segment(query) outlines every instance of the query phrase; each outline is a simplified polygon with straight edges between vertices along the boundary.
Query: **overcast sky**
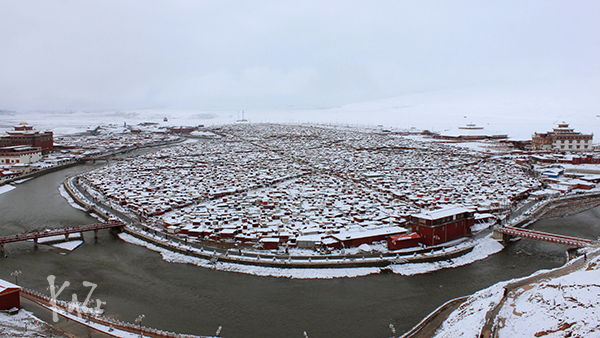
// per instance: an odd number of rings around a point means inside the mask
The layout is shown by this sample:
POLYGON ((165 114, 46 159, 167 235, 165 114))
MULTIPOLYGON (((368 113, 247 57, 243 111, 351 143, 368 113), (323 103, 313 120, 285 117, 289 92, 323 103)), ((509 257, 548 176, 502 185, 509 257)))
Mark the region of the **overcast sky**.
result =
POLYGON ((142 108, 251 109, 327 107, 418 92, 462 88, 525 86, 542 83, 578 86, 587 83, 598 83, 600 70, 600 1, 495 1, 307 1, 202 1, 100 0, 96 1, 0 0, 0 109, 131 109, 142 108))

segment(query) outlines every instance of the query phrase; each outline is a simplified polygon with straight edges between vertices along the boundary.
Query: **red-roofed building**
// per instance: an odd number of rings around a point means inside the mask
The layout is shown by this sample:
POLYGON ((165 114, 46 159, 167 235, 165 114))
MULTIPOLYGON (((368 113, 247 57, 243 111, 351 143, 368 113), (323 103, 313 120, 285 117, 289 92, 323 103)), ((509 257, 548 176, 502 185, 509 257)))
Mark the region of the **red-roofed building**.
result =
POLYGON ((414 232, 412 233, 388 236, 387 240, 388 250, 396 250, 418 246, 418 245, 422 237, 417 233, 414 232))
POLYGON ((21 287, 4 280, 0 279, 0 310, 8 310, 13 308, 21 309, 20 300, 20 293, 21 287))
POLYGON ((347 248, 353 247, 357 247, 363 244, 371 244, 374 242, 386 240, 387 236, 403 234, 408 231, 402 227, 392 226, 394 227, 386 227, 368 230, 358 231, 349 231, 341 232, 336 234, 332 234, 331 237, 347 248))

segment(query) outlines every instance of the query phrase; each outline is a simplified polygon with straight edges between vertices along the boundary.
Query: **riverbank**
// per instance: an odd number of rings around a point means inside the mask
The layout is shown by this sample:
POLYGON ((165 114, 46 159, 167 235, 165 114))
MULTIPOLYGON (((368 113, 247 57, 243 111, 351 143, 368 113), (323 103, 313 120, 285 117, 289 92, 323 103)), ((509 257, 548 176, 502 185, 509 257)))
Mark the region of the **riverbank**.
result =
POLYGON ((3 178, 5 179, 0 180, 0 186, 8 185, 8 184, 30 179, 34 178, 50 173, 68 168, 75 165, 79 164, 80 162, 76 160, 71 160, 67 162, 38 170, 26 174, 22 174, 8 178, 3 178))

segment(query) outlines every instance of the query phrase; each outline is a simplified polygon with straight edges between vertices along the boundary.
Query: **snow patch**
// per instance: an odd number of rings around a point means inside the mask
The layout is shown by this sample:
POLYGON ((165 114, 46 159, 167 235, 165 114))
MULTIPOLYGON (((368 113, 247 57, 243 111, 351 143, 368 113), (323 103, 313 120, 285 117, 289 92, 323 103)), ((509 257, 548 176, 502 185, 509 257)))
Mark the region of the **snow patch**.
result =
POLYGON ((46 337, 47 333, 45 329, 46 324, 34 316, 31 312, 22 309, 15 315, 9 315, 0 311, 0 334, 4 337, 46 337))
POLYGON ((75 250, 78 247, 83 244, 83 241, 79 240, 75 240, 77 241, 72 241, 61 243, 56 244, 52 245, 52 246, 57 248, 66 250, 71 251, 75 250))
POLYGON ((173 263, 193 264, 201 267, 224 271, 243 273, 260 276, 296 278, 299 279, 328 279, 346 277, 354 277, 363 276, 381 272, 380 268, 375 267, 357 268, 308 269, 304 268, 288 269, 256 266, 240 264, 217 262, 215 265, 207 260, 178 253, 162 248, 127 234, 122 233, 118 236, 127 243, 143 246, 149 249, 160 253, 165 261, 173 263))
POLYGON ((15 189, 15 187, 11 185, 3 185, 5 186, 0 186, 0 194, 2 194, 10 191, 14 189, 15 189))
MULTIPOLYGON (((41 244, 45 243, 56 242, 65 241, 65 235, 58 235, 54 236, 50 236, 46 237, 38 238, 38 243, 41 244)), ((70 240, 71 239, 81 238, 81 234, 79 233, 72 233, 68 235, 70 240)))
POLYGON ((483 259, 502 250, 503 246, 499 242, 492 238, 491 234, 477 241, 477 243, 471 252, 461 256, 443 261, 424 263, 408 263, 391 266, 392 272, 408 276, 427 273, 446 268, 452 268, 467 265, 479 260, 483 259))
POLYGON ((508 282, 502 282, 496 284, 489 288, 480 291, 474 294, 457 309, 451 313, 441 326, 436 332, 435 338, 468 337, 479 337, 481 329, 485 323, 487 312, 493 309, 502 299, 504 287, 508 282))
POLYGON ((499 326, 498 337, 537 336, 546 333, 551 337, 600 337, 600 333, 596 331, 600 324, 600 318, 598 314, 600 307, 600 283, 600 270, 582 270, 535 285, 529 289, 518 289, 515 295, 509 295, 506 302, 500 311, 497 318, 502 320, 499 326))
MULTIPOLYGON (((583 257, 568 262, 563 267, 551 270, 540 270, 530 276, 498 283, 471 296, 457 309, 452 312, 436 332, 435 338, 450 337, 479 337, 486 320, 486 315, 504 299, 494 320, 497 337, 532 337, 536 336, 561 337, 600 337, 596 329, 600 326, 600 318, 597 313, 600 308, 600 285, 598 281, 600 277, 600 256, 586 262, 583 257), (531 282, 519 283, 517 287, 509 287, 512 283, 521 281, 542 274, 548 275, 531 282), (571 273, 560 270, 576 264, 581 264, 584 259, 582 266, 571 273), (505 295, 505 286, 510 290, 505 295)), ((591 255, 590 248, 584 251, 591 255)))
POLYGON ((74 200, 68 193, 64 187, 64 185, 60 185, 58 189, 60 194, 69 204, 71 206, 76 209, 85 211, 86 210, 74 201, 74 200))

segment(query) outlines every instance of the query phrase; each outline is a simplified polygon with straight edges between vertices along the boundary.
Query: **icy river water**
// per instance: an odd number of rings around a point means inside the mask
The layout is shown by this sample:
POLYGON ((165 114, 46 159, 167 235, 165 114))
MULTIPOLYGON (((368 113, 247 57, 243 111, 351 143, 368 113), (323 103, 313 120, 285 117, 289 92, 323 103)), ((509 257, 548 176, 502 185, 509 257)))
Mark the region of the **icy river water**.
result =
MULTIPOLYGON (((75 292, 80 300, 90 292, 81 282, 88 281, 98 285, 92 296, 106 302, 106 315, 131 322, 140 314, 145 314, 144 325, 166 330, 202 335, 213 335, 220 325, 224 337, 302 337, 305 330, 310 337, 389 337, 388 324, 394 324, 399 333, 408 330, 434 309, 449 299, 470 294, 500 281, 528 275, 538 270, 557 267, 565 262, 565 246, 529 240, 517 241, 500 253, 466 266, 413 276, 386 274, 326 280, 306 280, 264 277, 210 270, 190 265, 164 262, 158 253, 126 243, 104 230, 100 232, 99 242, 94 244, 93 233, 86 234, 86 243, 71 253, 65 254, 43 244, 36 250, 31 243, 7 244, 8 258, 0 258, 0 278, 15 281, 10 272, 20 270, 19 284, 49 295, 47 275, 55 275, 59 284, 66 280, 71 283, 59 298, 69 301, 75 292)), ((98 222, 83 212, 72 208, 59 194, 58 187, 68 175, 90 170, 93 165, 80 165, 43 176, 17 185, 16 189, 0 195, 0 230, 2 235, 15 234, 36 228, 74 226, 98 222)), ((600 237, 600 207, 574 216, 541 221, 534 225, 534 229, 590 238, 600 237)))

